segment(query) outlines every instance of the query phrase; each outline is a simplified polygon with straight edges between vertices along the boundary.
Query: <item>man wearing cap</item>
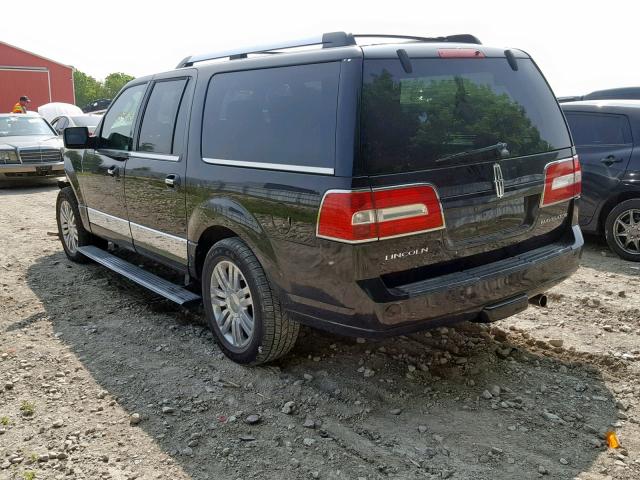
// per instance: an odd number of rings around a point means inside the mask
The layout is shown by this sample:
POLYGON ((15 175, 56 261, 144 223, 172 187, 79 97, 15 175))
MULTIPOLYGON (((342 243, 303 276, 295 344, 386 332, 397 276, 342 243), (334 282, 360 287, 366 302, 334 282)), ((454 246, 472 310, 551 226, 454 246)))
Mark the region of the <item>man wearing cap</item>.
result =
POLYGON ((26 96, 21 96, 18 103, 15 104, 13 108, 12 113, 25 114, 27 113, 27 106, 29 102, 30 104, 30 99, 26 96))

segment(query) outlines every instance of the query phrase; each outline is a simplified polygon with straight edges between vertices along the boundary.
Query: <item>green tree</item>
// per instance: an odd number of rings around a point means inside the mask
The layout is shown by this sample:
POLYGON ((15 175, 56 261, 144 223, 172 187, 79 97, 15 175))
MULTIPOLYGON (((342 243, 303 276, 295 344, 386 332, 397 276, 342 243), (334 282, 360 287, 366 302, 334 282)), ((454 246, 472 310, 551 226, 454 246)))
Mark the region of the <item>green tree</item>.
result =
POLYGON ((134 79, 136 77, 120 72, 116 72, 108 75, 105 79, 103 86, 103 90, 104 98, 108 98, 113 99, 122 88, 125 84, 134 79))
POLYGON ((102 91, 102 86, 100 82, 94 78, 78 70, 74 70, 73 75, 75 92, 76 102, 77 105, 82 106, 101 97, 102 91))
POLYGON ((74 70, 74 75, 73 73, 76 100, 76 104, 81 107, 89 103, 102 98, 113 99, 125 84, 134 79, 136 77, 120 72, 112 73, 107 76, 103 83, 79 70, 74 70))

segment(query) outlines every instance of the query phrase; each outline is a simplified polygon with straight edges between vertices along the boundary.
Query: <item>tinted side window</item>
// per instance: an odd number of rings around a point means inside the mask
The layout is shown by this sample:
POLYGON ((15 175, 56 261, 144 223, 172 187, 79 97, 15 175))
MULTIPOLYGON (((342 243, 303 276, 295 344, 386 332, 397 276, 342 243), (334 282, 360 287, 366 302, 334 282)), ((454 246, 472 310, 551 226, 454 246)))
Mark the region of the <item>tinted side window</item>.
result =
POLYGON ((337 100, 340 63, 329 63, 286 67, 218 74, 213 77, 209 86, 204 113, 202 139, 202 155, 206 158, 290 165, 332 168, 334 164, 337 100))
POLYGON ((183 95, 187 79, 177 79, 179 80, 163 81, 155 84, 146 107, 142 122, 138 144, 138 150, 163 154, 169 154, 173 153, 174 134, 177 114, 183 95))
POLYGON ((618 145, 628 144, 632 143, 630 127, 627 117, 623 115, 605 114, 573 113, 567 113, 567 118, 576 146, 618 145))
POLYGON ((102 148, 120 150, 131 150, 133 131, 133 126, 138 108, 148 85, 144 84, 131 87, 124 91, 117 99, 105 116, 103 122, 103 126, 100 136, 99 147, 102 148))

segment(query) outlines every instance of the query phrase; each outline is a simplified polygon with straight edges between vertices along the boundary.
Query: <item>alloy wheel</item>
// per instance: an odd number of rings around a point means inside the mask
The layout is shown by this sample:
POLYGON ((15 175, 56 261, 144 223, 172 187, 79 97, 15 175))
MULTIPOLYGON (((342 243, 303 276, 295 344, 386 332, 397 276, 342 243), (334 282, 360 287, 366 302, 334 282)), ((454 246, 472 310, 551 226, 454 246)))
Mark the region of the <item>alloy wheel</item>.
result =
POLYGON ((75 255, 78 245, 78 233, 75 216, 71 205, 67 200, 63 200, 60 205, 60 225, 64 243, 70 253, 75 255))
POLYGON ((254 334, 255 326, 252 294, 244 275, 236 264, 226 259, 218 263, 213 270, 210 287, 210 294, 215 321, 224 339, 232 346, 239 349, 245 347, 251 340, 254 334))
POLYGON ((632 254, 640 254, 640 209, 630 209, 621 213, 614 222, 613 227, 613 235, 618 246, 626 252, 632 254))

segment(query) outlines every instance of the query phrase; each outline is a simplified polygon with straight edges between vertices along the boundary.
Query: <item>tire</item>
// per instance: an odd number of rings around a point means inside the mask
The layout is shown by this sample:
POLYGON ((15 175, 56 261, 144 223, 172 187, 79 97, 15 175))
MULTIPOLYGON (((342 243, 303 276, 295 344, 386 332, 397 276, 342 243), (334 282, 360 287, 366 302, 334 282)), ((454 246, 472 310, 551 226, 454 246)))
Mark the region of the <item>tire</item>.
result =
POLYGON ((640 261, 640 199, 631 199, 622 202, 612 209, 607 216, 605 224, 605 237, 610 249, 623 259, 636 262, 640 261))
POLYGON ((57 198, 56 207, 56 214, 58 229, 58 234, 62 244, 66 256, 72 261, 78 263, 89 263, 90 259, 81 254, 76 248, 92 244, 93 237, 83 226, 74 192, 71 187, 65 187, 60 190, 57 198))
POLYGON ((237 363, 248 365, 257 365, 269 362, 286 355, 294 346, 299 333, 299 324, 290 320, 283 314, 279 300, 273 291, 263 269, 255 255, 243 241, 237 238, 227 238, 216 243, 210 250, 205 259, 202 271, 202 296, 207 322, 219 346, 227 357, 237 363))

